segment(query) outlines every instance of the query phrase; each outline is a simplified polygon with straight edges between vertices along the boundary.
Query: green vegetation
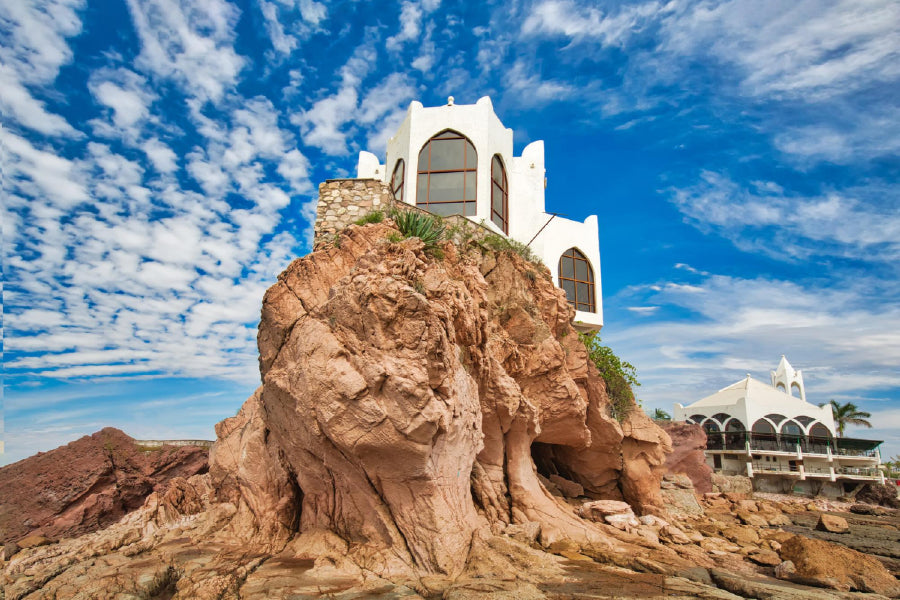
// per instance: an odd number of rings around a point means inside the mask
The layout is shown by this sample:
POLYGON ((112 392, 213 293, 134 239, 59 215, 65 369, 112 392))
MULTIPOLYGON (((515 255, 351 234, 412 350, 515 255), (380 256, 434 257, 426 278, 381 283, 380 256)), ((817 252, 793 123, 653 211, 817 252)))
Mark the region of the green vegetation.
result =
POLYGON ((636 371, 634 366, 616 356, 610 347, 601 345, 601 339, 598 331, 588 333, 580 333, 579 338, 584 344, 588 352, 590 361, 594 363, 607 386, 607 390, 610 398, 612 415, 617 421, 622 422, 637 405, 632 388, 640 385, 636 377, 636 371))
POLYGON ((534 254, 530 247, 523 243, 507 237, 495 234, 488 234, 482 241, 483 246, 497 252, 511 252, 517 254, 527 261, 533 263, 541 265, 543 264, 539 257, 534 254))
POLYGON ((418 237, 423 242, 427 251, 433 251, 438 249, 437 245, 446 238, 446 231, 441 219, 437 216, 411 210, 407 211, 395 210, 390 214, 404 238, 418 237))
MULTIPOLYGON (((844 437, 845 428, 847 424, 861 426, 871 428, 871 424, 867 419, 871 417, 870 413, 864 411, 860 411, 856 405, 852 403, 841 404, 832 399, 830 402, 836 429, 839 437, 844 437)), ((825 406, 824 402, 820 407, 825 406)))
POLYGON ((652 418, 656 420, 660 420, 669 421, 671 420, 671 415, 662 409, 656 408, 654 411, 652 418))
POLYGON ((358 219, 353 223, 360 226, 372 223, 381 223, 384 219, 384 213, 381 209, 377 209, 368 213, 359 219, 358 219))

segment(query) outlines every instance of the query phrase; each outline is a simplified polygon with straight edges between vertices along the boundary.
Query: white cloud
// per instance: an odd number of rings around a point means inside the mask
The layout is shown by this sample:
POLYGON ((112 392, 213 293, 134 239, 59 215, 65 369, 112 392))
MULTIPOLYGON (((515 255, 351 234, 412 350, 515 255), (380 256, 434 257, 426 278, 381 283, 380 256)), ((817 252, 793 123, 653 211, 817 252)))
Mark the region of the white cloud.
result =
POLYGON ((160 77, 173 79, 189 94, 205 101, 218 102, 226 92, 234 87, 245 60, 237 54, 232 46, 239 14, 237 8, 223 0, 211 0, 203 3, 183 2, 176 0, 128 0, 129 9, 142 45, 138 64, 160 77))
POLYGON ((535 106, 566 99, 578 91, 574 86, 560 80, 543 80, 540 75, 532 72, 530 67, 522 60, 518 60, 506 70, 503 77, 507 91, 513 93, 521 104, 525 106, 535 106))
POLYGON ((176 171, 178 167, 177 162, 177 156, 173 150, 156 138, 150 138, 142 144, 142 149, 157 171, 165 173, 170 173, 176 171))
POLYGON ((749 190, 720 174, 706 171, 702 173, 700 182, 691 187, 670 190, 673 202, 691 222, 703 229, 713 229, 729 239, 742 249, 766 254, 776 258, 789 259, 823 256, 849 257, 878 262, 891 262, 900 257, 900 217, 894 207, 879 200, 894 193, 892 187, 870 182, 869 187, 830 192, 817 197, 802 197, 786 195, 776 183, 768 187, 756 181, 756 190, 749 190))
POLYGON ((522 24, 522 33, 526 35, 560 35, 574 39, 595 38, 605 45, 621 45, 638 29, 651 19, 671 11, 672 3, 651 2, 621 7, 617 13, 605 13, 601 10, 590 6, 583 7, 570 0, 546 0, 533 6, 522 24))

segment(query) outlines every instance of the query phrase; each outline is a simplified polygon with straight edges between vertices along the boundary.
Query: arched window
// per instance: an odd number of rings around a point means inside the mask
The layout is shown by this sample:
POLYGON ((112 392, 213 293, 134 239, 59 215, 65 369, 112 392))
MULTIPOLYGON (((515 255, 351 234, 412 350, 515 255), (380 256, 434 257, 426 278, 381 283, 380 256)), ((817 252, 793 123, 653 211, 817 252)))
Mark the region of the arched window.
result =
POLYGON ((733 418, 727 422, 725 430, 729 432, 742 432, 746 430, 744 425, 738 418, 733 418))
POLYGON ((801 426, 796 422, 792 420, 788 420, 782 425, 780 429, 781 433, 794 436, 798 436, 803 434, 801 426))
POLYGON ((809 432, 809 436, 816 438, 830 439, 832 436, 830 432, 827 427, 822 424, 817 422, 810 428, 809 432))
POLYGON ((759 419, 753 424, 752 431, 753 433, 770 434, 775 434, 775 430, 771 423, 765 419, 759 419))
POLYGON ((390 187, 393 197, 396 201, 403 202, 404 190, 405 166, 403 159, 398 159, 391 178, 390 187))
POLYGON ((702 428, 708 433, 706 434, 720 432, 720 427, 715 421, 711 420, 707 420, 707 421, 703 423, 702 428))
POLYGON ((797 397, 801 397, 801 392, 799 384, 795 382, 791 384, 790 391, 790 393, 793 397, 795 392, 797 397))
POLYGON ((780 424, 780 423, 786 419, 785 415, 775 414, 769 414, 764 417, 766 418, 776 425, 780 424))
POLYGON ((785 386, 783 383, 779 382, 776 386, 776 390, 777 389, 782 392, 787 393, 785 386))
POLYGON ((466 137, 452 130, 446 130, 430 139, 423 147, 418 159, 416 205, 438 215, 462 214, 467 216, 476 214, 476 174, 477 156, 474 146, 466 137))
POLYGON ((575 309, 580 311, 595 312, 594 289, 594 279, 591 265, 583 253, 573 247, 564 252, 559 262, 559 285, 565 291, 568 301, 575 309))
POLYGON ((492 160, 491 175, 491 219, 504 233, 508 233, 508 184, 505 169, 499 155, 494 155, 492 160))
POLYGON ((700 424, 706 417, 700 414, 696 414, 692 416, 687 420, 696 424, 700 424))

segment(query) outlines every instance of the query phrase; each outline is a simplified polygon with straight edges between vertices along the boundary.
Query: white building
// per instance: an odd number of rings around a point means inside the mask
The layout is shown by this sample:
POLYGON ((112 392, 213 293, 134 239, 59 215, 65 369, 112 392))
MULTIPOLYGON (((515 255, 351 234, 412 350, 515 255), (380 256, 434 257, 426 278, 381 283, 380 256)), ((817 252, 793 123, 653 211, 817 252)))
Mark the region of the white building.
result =
POLYGON ((395 199, 441 215, 460 214, 495 231, 528 245, 550 270, 557 285, 565 290, 570 302, 576 309, 575 326, 585 330, 599 330, 603 325, 597 215, 591 215, 583 223, 545 213, 544 191, 546 186, 543 141, 535 141, 524 148, 520 157, 513 154, 513 132, 499 120, 488 97, 481 98, 473 105, 455 105, 451 96, 446 106, 424 108, 420 102, 412 101, 396 134, 388 141, 385 165, 370 152, 360 152, 357 177, 361 179, 378 179, 389 184, 395 199))
POLYGON ((760 382, 749 376, 686 407, 679 404, 674 405, 673 419, 701 425, 707 432, 707 462, 715 471, 727 474, 746 475, 754 479, 754 488, 763 491, 792 491, 841 494, 857 483, 868 481, 884 483, 883 473, 878 469, 881 462, 879 450, 880 441, 837 437, 830 404, 820 407, 807 402, 802 375, 783 356, 778 366, 771 374, 771 383, 760 382))

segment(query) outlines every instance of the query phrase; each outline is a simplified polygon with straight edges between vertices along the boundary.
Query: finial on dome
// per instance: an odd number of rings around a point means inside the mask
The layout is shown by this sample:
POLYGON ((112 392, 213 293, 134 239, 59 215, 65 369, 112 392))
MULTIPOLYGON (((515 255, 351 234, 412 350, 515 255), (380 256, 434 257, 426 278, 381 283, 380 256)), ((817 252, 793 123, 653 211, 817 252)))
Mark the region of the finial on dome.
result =
POLYGON ((452 96, 448 96, 447 103, 448 106, 453 106, 454 104, 454 97, 452 96))

